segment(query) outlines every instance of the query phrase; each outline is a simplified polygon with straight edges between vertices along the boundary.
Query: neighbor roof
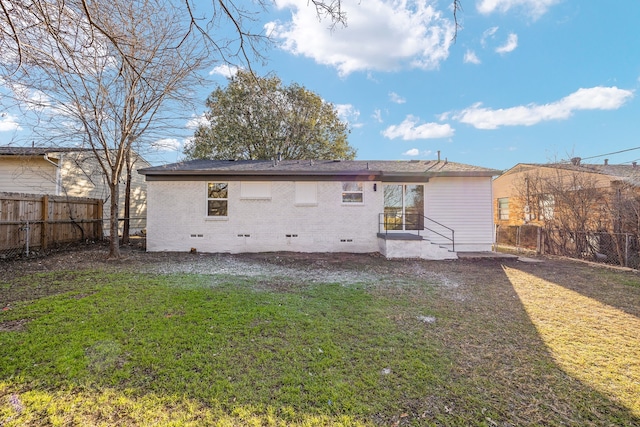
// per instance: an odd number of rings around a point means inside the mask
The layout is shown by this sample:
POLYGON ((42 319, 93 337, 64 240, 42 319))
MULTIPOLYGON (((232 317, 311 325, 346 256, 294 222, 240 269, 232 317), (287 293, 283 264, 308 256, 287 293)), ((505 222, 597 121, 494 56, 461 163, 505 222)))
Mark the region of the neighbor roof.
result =
POLYGON ((618 164, 592 164, 582 163, 578 164, 568 163, 550 163, 546 164, 524 163, 519 163, 504 173, 503 175, 516 172, 521 172, 530 169, 541 167, 567 170, 586 173, 594 173, 608 176, 614 180, 626 182, 635 186, 640 186, 640 166, 636 165, 618 164))
POLYGON ((87 149, 78 148, 44 147, 22 147, 4 146, 0 146, 0 155, 19 156, 41 156, 46 154, 57 153, 77 152, 82 151, 86 151, 87 149))
POLYGON ((263 160, 194 160, 141 169, 137 172, 147 176, 147 180, 195 177, 219 176, 245 178, 257 177, 282 179, 288 177, 301 177, 330 179, 340 177, 355 177, 368 180, 388 180, 409 178, 422 179, 439 176, 478 176, 491 177, 500 174, 500 171, 481 167, 445 161, 427 160, 396 161, 334 160, 285 160, 281 161, 263 160))

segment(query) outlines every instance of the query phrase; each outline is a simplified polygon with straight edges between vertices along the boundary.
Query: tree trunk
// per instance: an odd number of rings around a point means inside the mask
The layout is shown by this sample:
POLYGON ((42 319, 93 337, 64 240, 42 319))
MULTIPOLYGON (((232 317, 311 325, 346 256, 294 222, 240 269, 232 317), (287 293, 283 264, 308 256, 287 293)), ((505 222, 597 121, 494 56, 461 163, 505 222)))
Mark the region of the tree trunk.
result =
POLYGON ((109 183, 111 201, 110 218, 110 245, 108 259, 120 259, 120 249, 118 231, 118 219, 119 183, 118 179, 114 179, 109 183))
POLYGON ((131 150, 129 149, 126 155, 126 184, 125 188, 124 211, 124 217, 122 239, 122 244, 125 245, 129 243, 130 227, 130 215, 131 191, 132 171, 133 165, 131 161, 131 150))

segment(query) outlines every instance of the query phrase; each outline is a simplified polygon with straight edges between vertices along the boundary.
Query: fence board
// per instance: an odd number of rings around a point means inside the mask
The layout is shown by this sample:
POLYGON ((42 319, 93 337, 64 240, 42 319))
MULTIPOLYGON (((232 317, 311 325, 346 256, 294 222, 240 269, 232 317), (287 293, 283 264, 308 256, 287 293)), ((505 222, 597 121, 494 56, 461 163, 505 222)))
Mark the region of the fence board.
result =
POLYGON ((10 193, 0 193, 0 252, 21 251, 26 247, 35 248, 46 250, 48 246, 102 238, 102 201, 98 199, 63 197, 64 196, 33 195, 10 193))

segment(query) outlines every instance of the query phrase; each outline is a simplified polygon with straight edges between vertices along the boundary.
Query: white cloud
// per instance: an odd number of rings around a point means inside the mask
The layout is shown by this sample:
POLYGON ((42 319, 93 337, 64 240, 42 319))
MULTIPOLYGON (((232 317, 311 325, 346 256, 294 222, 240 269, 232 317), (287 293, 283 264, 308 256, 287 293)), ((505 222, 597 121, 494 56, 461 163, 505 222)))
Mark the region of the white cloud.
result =
POLYGON ((223 76, 227 78, 228 78, 232 77, 236 75, 239 69, 238 67, 227 64, 223 64, 213 68, 209 73, 209 75, 214 75, 214 74, 223 76))
POLYGON ((494 26, 484 31, 480 41, 482 46, 482 47, 486 47, 487 41, 489 39, 493 39, 499 28, 498 26, 494 26))
MULTIPOLYGON (((572 116, 574 112, 582 110, 614 110, 619 108, 634 96, 634 91, 626 90, 615 87, 595 87, 591 88, 582 88, 558 101, 542 105, 532 104, 501 109, 484 108, 480 102, 459 112, 452 113, 452 119, 469 124, 479 129, 496 129, 502 126, 530 126, 545 121, 566 119, 572 116)), ((450 113, 444 113, 443 118, 450 113)))
POLYGON ((414 148, 402 153, 405 156, 410 156, 414 157, 419 155, 420 153, 419 149, 415 148, 414 148))
POLYGON ((352 104, 338 104, 334 106, 336 110, 338 117, 342 120, 347 122, 351 125, 355 127, 360 127, 353 124, 358 121, 360 115, 360 111, 355 108, 352 104))
POLYGON ((16 117, 10 114, 6 113, 2 113, 0 116, 0 132, 15 131, 22 130, 18 122, 16 117))
POLYGON ((427 123, 419 124, 419 118, 418 118, 409 114, 401 124, 390 126, 381 133, 388 139, 393 139, 400 138, 404 140, 429 139, 444 138, 453 136, 454 131, 449 124, 427 123))
POLYGON ((383 122, 382 113, 383 112, 379 109, 375 109, 373 115, 372 113, 372 118, 378 122, 381 123, 383 122))
POLYGON ((480 64, 481 62, 475 52, 471 50, 467 50, 465 54, 463 59, 464 63, 480 64))
POLYGON ((318 63, 335 67, 342 77, 356 71, 391 71, 403 68, 436 69, 448 56, 455 28, 451 19, 423 0, 368 0, 364 2, 357 0, 342 0, 341 5, 348 18, 348 26, 344 28, 338 27, 331 31, 327 29, 328 24, 326 20, 318 21, 315 8, 309 7, 306 0, 285 0, 276 3, 280 9, 289 8, 292 12, 291 22, 271 22, 265 25, 266 32, 280 42, 283 49, 294 54, 311 58, 318 63))
POLYGON ((521 7, 530 16, 535 20, 547 12, 550 7, 560 2, 562 0, 482 0, 477 3, 477 10, 483 14, 490 14, 496 12, 504 13, 513 8, 521 7))
POLYGON ((192 119, 188 120, 185 126, 186 128, 195 130, 201 126, 205 126, 210 124, 209 120, 206 117, 204 113, 198 116, 192 115, 192 119))
POLYGON ((152 147, 160 151, 175 151, 180 150, 184 142, 174 138, 166 138, 164 139, 160 139, 151 143, 152 147))
POLYGON ((495 49, 496 53, 503 54, 511 52, 517 48, 518 44, 518 38, 517 34, 513 33, 510 33, 507 40, 505 44, 495 49))
POLYGON ((420 150, 416 148, 412 148, 401 154, 404 156, 415 157, 420 156, 425 157, 429 156, 432 152, 431 150, 426 150, 421 152, 420 150))
POLYGON ((401 96, 394 92, 390 92, 389 95, 390 100, 395 103, 399 104, 403 104, 406 103, 406 99, 402 98, 401 96))

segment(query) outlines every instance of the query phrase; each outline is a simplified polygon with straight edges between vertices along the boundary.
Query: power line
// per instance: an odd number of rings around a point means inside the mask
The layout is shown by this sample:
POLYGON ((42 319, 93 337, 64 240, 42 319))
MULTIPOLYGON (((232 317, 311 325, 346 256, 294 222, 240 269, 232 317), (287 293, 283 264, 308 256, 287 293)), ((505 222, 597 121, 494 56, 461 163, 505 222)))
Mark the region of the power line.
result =
POLYGON ((582 160, 586 160, 611 155, 640 149, 640 147, 634 147, 636 148, 632 148, 604 154, 593 156, 582 158, 580 159, 582 160))

